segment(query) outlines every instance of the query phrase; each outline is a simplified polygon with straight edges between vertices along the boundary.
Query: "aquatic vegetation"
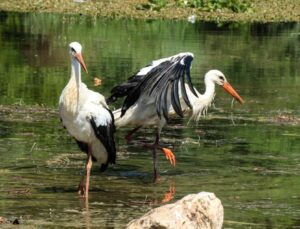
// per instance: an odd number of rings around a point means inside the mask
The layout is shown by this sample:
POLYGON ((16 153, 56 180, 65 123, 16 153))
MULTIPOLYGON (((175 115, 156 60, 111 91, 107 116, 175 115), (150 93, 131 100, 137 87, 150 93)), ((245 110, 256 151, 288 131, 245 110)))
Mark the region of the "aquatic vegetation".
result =
POLYGON ((176 0, 177 4, 181 6, 188 7, 196 8, 200 8, 206 11, 210 11, 210 12, 218 10, 229 10, 236 13, 245 12, 250 11, 252 8, 251 2, 248 0, 176 0))
POLYGON ((148 2, 141 5, 140 8, 138 5, 137 9, 145 9, 150 10, 159 11, 167 5, 167 4, 166 0, 148 0, 148 2))
MULTIPOLYGON (((175 0, 177 6, 195 8, 206 11, 211 12, 223 10, 228 11, 228 10, 236 13, 241 13, 248 12, 252 10, 252 6, 250 1, 248 0, 175 0)), ((163 8, 167 6, 167 1, 165 0, 148 0, 148 2, 144 3, 137 7, 137 9, 143 9, 148 10, 159 11, 163 8)), ((169 3, 170 6, 173 3, 169 3)))
POLYGON ((197 20, 214 21, 258 21, 262 22, 285 21, 300 21, 300 5, 298 0, 271 0, 267 1, 255 0, 138 0, 116 1, 83 1, 51 0, 43 1, 37 0, 12 0, 8 1, 0 1, 0 10, 4 11, 33 12, 52 12, 64 14, 86 15, 90 15, 94 17, 121 18, 156 19, 186 19, 193 14, 197 16, 197 20))

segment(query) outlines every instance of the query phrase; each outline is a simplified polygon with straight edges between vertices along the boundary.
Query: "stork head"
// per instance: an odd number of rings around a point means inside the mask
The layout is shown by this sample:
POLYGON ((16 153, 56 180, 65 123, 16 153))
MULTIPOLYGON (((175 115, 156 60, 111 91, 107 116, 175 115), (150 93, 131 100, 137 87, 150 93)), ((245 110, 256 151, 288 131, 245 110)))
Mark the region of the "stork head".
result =
POLYGON ((228 82, 225 76, 221 71, 217 70, 211 70, 207 72, 205 76, 205 80, 211 81, 216 84, 222 86, 226 92, 227 92, 233 97, 240 103, 243 104, 244 102, 244 101, 236 91, 228 82))
POLYGON ((82 51, 82 47, 80 43, 76 42, 71 42, 69 45, 69 53, 72 60, 78 61, 80 65, 84 68, 84 70, 88 73, 83 57, 81 51, 82 51))

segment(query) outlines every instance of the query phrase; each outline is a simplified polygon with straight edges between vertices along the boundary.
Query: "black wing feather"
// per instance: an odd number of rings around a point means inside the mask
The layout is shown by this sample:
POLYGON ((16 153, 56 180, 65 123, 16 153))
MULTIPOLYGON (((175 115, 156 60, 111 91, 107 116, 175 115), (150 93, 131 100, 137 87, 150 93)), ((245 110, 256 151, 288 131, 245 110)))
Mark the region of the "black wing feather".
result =
POLYGON ((162 94, 162 98, 161 102, 162 106, 163 115, 166 121, 168 122, 169 118, 168 117, 168 111, 167 102, 168 96, 168 92, 170 85, 167 85, 166 89, 164 90, 162 94))
POLYGON ((182 77, 178 80, 180 80, 181 88, 182 96, 184 101, 190 108, 191 109, 192 109, 192 105, 190 104, 190 100, 189 102, 188 96, 186 92, 185 86, 185 82, 184 77, 182 77))
POLYGON ((137 101, 140 96, 141 92, 141 88, 139 87, 135 87, 137 88, 132 89, 130 93, 125 99, 123 103, 122 109, 121 112, 121 117, 125 114, 128 109, 137 101))
POLYGON ((171 104, 174 110, 180 117, 184 116, 180 102, 179 93, 180 90, 184 101, 191 109, 192 107, 187 94, 185 86, 186 81, 192 93, 198 97, 191 80, 190 70, 193 57, 192 53, 183 53, 161 60, 153 61, 152 64, 147 66, 150 70, 142 72, 146 67, 142 69, 137 73, 129 78, 127 82, 117 86, 112 89, 111 96, 106 100, 110 103, 115 101, 119 98, 126 96, 122 108, 121 116, 123 116, 130 107, 135 104, 140 97, 147 96, 155 97, 156 111, 158 116, 161 118, 162 114, 167 121, 168 117, 168 97, 170 94, 171 100, 171 104), (179 88, 179 82, 181 85, 179 88))
POLYGON ((90 122, 93 128, 94 132, 96 136, 101 142, 105 148, 108 154, 108 158, 107 163, 102 164, 101 169, 101 170, 105 170, 107 167, 109 163, 114 164, 116 160, 116 150, 114 138, 115 128, 113 116, 112 112, 108 109, 107 110, 110 114, 112 118, 112 122, 110 124, 103 126, 105 125, 101 125, 97 126, 95 121, 93 117, 91 118, 90 122))
POLYGON ((132 90, 136 88, 137 84, 142 80, 143 76, 139 75, 136 75, 137 73, 130 77, 129 77, 127 82, 121 84, 114 87, 111 91, 111 96, 105 100, 108 105, 116 101, 117 101, 118 98, 124 97, 131 93, 132 90))
POLYGON ((164 93, 160 93, 156 98, 156 102, 155 100, 156 106, 156 111, 159 118, 161 119, 162 114, 161 113, 163 105, 162 102, 164 100, 160 99, 162 98, 162 94, 164 93))
POLYGON ((190 69, 191 65, 191 61, 193 60, 191 56, 189 56, 184 60, 184 64, 185 63, 187 67, 186 70, 187 82, 189 86, 190 89, 195 96, 198 97, 198 96, 195 90, 191 80, 190 69))
POLYGON ((176 79, 175 78, 174 82, 171 87, 172 87, 172 90, 171 103, 176 113, 181 117, 183 117, 183 113, 181 108, 178 92, 178 80, 176 79))
MULTIPOLYGON (((146 75, 137 75, 137 77, 133 78, 132 76, 129 81, 130 83, 131 81, 131 87, 126 94, 127 96, 124 101, 123 104, 121 112, 121 117, 126 113, 127 109, 128 109, 140 98, 141 94, 141 92, 147 90, 147 88, 152 84, 148 82, 151 82, 159 72, 163 69, 164 65, 162 65, 157 68, 153 69, 153 71, 151 71, 146 75)), ((115 97, 118 93, 114 93, 115 97)), ((122 88, 122 85, 119 86, 122 88)))

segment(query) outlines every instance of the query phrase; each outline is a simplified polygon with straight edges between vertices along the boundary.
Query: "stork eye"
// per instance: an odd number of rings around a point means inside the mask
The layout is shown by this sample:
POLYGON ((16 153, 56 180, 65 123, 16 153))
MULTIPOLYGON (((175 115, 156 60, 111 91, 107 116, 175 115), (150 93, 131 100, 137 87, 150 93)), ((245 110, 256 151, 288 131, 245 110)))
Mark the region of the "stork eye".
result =
POLYGON ((223 81, 225 80, 223 76, 219 76, 219 78, 222 82, 223 81))
POLYGON ((76 52, 74 48, 71 48, 72 53, 74 53, 75 55, 76 52))

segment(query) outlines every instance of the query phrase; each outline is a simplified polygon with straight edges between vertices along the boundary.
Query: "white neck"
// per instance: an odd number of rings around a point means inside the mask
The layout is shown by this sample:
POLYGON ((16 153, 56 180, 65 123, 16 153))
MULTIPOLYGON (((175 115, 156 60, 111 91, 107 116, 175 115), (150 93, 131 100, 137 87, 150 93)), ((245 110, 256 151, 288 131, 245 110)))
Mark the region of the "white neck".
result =
POLYGON ((197 121, 199 120, 201 116, 206 114, 208 108, 211 104, 214 98, 215 94, 215 83, 207 77, 205 77, 205 81, 204 79, 206 89, 204 93, 204 94, 201 95, 199 92, 198 97, 194 97, 192 104, 193 107, 192 112, 192 116, 191 118, 197 121))
POLYGON ((78 89, 81 82, 81 67, 79 63, 75 58, 71 58, 71 77, 70 81, 72 80, 76 80, 76 83, 78 89))
POLYGON ((204 94, 203 95, 203 96, 208 104, 210 104, 214 98, 215 94, 215 83, 211 80, 209 78, 205 77, 205 85, 206 89, 204 94))
POLYGON ((71 77, 69 83, 71 87, 72 87, 71 85, 74 85, 76 89, 76 110, 78 110, 79 102, 79 93, 81 81, 81 68, 80 64, 75 58, 71 58, 71 77), (74 84, 75 82, 76 86, 74 84))

